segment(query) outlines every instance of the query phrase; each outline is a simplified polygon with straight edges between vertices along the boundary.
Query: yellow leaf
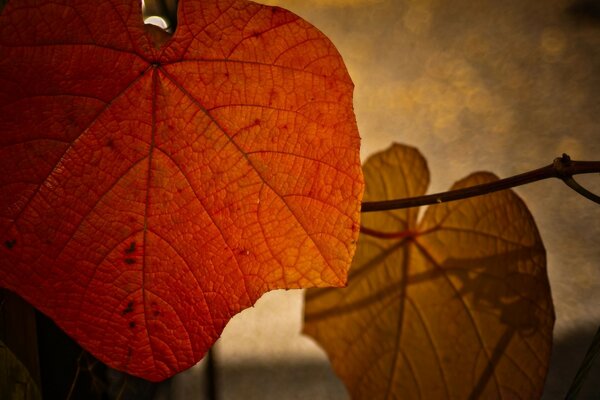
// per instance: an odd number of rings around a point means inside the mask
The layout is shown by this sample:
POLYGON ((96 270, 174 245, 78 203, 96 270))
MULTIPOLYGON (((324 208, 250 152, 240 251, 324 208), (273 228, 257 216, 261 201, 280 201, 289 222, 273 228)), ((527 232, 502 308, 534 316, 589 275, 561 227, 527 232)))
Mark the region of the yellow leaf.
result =
MULTIPOLYGON (((354 399, 394 398, 411 399, 523 398, 540 398, 549 362, 554 314, 546 270, 545 250, 533 219, 523 201, 510 190, 478 197, 429 207, 419 223, 416 209, 363 214, 363 226, 347 289, 310 289, 306 295, 304 331, 317 340, 327 352, 335 370, 345 383, 354 399)), ((424 195, 429 179, 426 162, 416 149, 394 144, 390 149, 371 157, 364 166, 366 184, 365 201, 424 195)), ((497 178, 490 173, 478 172, 460 181, 452 189, 488 182, 497 178)))

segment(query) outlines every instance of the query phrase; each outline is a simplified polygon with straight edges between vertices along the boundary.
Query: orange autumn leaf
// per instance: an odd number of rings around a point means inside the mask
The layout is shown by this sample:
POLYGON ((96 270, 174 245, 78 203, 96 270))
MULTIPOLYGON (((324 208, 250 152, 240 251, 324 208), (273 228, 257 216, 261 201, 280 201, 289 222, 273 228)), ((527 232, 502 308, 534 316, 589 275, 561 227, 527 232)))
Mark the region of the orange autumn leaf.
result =
MULTIPOLYGON (((532 217, 524 203, 511 190, 429 207, 418 222, 418 208, 363 214, 363 228, 347 289, 309 289, 306 294, 304 331, 315 339, 327 352, 335 370, 345 383, 353 398, 362 399, 386 398, 421 399, 514 398, 529 399, 540 398, 549 362, 554 316, 546 269, 545 250, 532 217)), ((395 144, 389 149, 373 156, 365 163, 366 201, 424 195, 430 179, 426 162, 416 149, 395 144)), ((478 172, 460 181, 452 189, 476 185, 498 179, 490 173, 478 172)))
POLYGON ((143 23, 138 0, 11 0, 0 16, 0 285, 19 294, 47 315, 96 357, 115 368, 157 382, 195 364, 220 335, 227 321, 270 289, 344 285, 355 246, 363 184, 359 156, 359 138, 352 107, 352 84, 338 51, 321 32, 288 11, 241 0, 179 0, 177 31, 171 36, 143 23))

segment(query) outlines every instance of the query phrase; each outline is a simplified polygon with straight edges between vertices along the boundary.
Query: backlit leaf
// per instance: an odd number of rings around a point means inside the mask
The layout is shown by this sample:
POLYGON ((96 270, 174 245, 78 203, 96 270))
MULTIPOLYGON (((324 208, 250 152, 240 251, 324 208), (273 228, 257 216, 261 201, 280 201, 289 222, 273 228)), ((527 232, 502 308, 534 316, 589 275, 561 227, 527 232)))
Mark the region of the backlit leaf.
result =
MULTIPOLYGON (((311 289, 306 292, 305 332, 315 338, 326 350, 335 370, 344 381, 354 398, 420 398, 424 399, 511 398, 530 399, 540 397, 549 362, 554 316, 546 270, 545 250, 532 217, 523 202, 511 190, 429 207, 417 223, 417 209, 365 214, 362 222, 364 229, 350 273, 349 284, 346 289, 311 289)), ((395 145, 386 151, 372 156, 364 166, 366 184, 365 201, 409 197, 424 195, 430 178, 425 161, 415 148, 395 145)), ((478 172, 460 181, 453 188, 471 186, 498 179, 490 173, 478 172)))
POLYGON ((139 0, 22 0, 8 2, 0 20, 0 285, 15 291, 53 319, 93 355, 113 367, 151 380, 161 380, 196 363, 218 337, 227 321, 270 289, 344 285, 358 232, 359 209, 363 186, 359 157, 359 138, 352 108, 352 83, 336 49, 318 30, 288 11, 241 0, 180 0, 177 29, 172 38, 156 27, 143 25, 139 0))

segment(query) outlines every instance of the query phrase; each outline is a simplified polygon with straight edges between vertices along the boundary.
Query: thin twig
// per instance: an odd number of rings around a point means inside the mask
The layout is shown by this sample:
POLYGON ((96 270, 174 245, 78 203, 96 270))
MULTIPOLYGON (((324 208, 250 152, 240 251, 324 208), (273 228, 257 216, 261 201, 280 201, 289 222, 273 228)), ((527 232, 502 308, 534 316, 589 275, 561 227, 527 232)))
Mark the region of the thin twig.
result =
POLYGON ((577 398, 579 392, 596 358, 600 352, 600 326, 595 334, 591 344, 586 353, 577 373, 565 398, 571 400, 577 398))
POLYGON ((597 203, 600 204, 600 196, 597 195, 591 192, 583 187, 577 182, 575 181, 573 177, 568 177, 570 178, 563 179, 564 183, 581 195, 592 201, 597 203))
POLYGON ((515 187, 551 178, 559 178, 576 191, 587 198, 600 204, 600 198, 575 182, 572 177, 579 174, 600 173, 600 161, 572 161, 568 155, 564 154, 559 158, 555 159, 553 163, 547 166, 511 177, 484 184, 474 186, 466 188, 422 196, 400 199, 369 202, 363 202, 361 212, 368 212, 392 210, 416 207, 427 205, 438 204, 482 195, 515 187))
POLYGON ((124 374, 122 377, 123 379, 122 383, 120 387, 119 391, 116 396, 116 400, 122 400, 127 384, 128 375, 124 374))
POLYGON ((66 398, 66 400, 70 400, 72 397, 80 374, 82 360, 85 353, 85 349, 84 351, 83 348, 80 354, 77 359, 77 369, 74 378, 70 387, 70 389, 66 398))

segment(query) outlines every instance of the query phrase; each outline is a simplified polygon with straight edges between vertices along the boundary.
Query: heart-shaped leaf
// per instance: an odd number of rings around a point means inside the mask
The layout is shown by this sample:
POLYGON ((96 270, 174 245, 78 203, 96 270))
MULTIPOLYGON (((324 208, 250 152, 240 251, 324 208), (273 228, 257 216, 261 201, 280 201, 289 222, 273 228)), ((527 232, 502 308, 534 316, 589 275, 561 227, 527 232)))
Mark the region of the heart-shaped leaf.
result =
MULTIPOLYGON (((335 370, 344 381, 353 397, 361 399, 388 398, 423 399, 540 398, 549 362, 554 316, 546 269, 545 250, 532 217, 524 203, 511 190, 429 207, 418 223, 418 208, 365 214, 363 218, 363 230, 350 274, 348 287, 344 289, 311 289, 306 292, 305 331, 326 349, 335 370)), ((424 195, 429 181, 429 173, 424 159, 415 148, 395 145, 386 151, 372 156, 365 165, 366 201, 424 195)), ((479 172, 459 181, 452 189, 472 186, 498 179, 491 174, 479 172)))
POLYGON ((326 37, 309 24, 285 10, 241 0, 180 0, 177 29, 172 37, 154 27, 143 25, 139 1, 129 0, 11 0, 0 17, 0 252, 0 285, 18 293, 50 317, 94 355, 113 367, 152 380, 161 380, 196 363, 217 338, 231 316, 254 303, 265 291, 277 288, 343 285, 354 251, 363 186, 359 157, 359 138, 352 108, 352 83, 338 53, 326 37))

